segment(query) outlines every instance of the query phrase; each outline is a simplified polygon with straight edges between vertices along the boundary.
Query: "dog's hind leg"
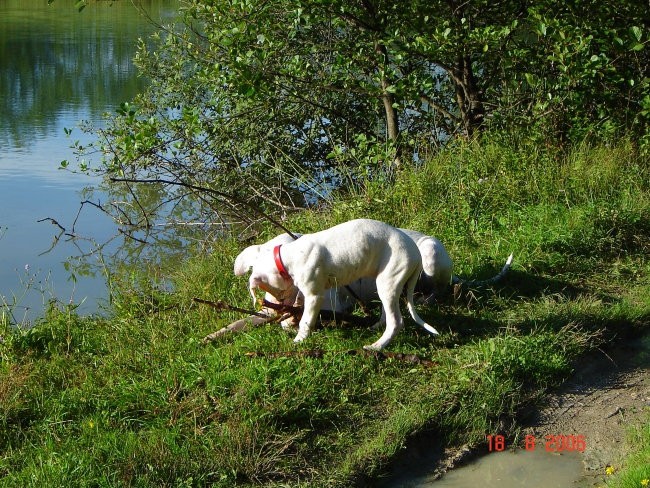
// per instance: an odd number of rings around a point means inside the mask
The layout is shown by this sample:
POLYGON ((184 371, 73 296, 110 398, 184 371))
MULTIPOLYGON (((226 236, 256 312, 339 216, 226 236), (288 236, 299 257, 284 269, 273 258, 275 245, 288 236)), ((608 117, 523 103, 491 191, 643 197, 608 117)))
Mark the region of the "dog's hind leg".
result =
POLYGON ((382 305, 382 318, 379 323, 374 326, 380 325, 383 318, 386 326, 382 336, 372 344, 364 346, 364 349, 371 350, 380 350, 387 346, 395 335, 403 326, 403 320, 399 308, 399 298, 403 286, 396 289, 390 284, 384 284, 381 280, 377 280, 377 289, 382 305))

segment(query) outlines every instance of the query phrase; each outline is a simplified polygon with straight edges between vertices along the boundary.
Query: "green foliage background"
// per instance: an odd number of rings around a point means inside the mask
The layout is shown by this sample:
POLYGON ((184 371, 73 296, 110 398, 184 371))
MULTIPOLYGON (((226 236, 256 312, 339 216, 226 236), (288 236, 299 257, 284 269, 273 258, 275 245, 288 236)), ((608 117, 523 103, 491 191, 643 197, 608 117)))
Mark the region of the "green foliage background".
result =
POLYGON ((647 6, 643 1, 489 2, 484 0, 431 2, 281 0, 265 1, 192 1, 182 3, 183 21, 161 30, 150 43, 142 42, 136 61, 142 74, 151 82, 147 90, 110 120, 93 147, 82 148, 81 153, 99 150, 107 156, 95 169, 109 178, 130 180, 125 191, 134 204, 119 209, 124 231, 132 231, 176 211, 175 219, 252 223, 260 218, 251 208, 283 215, 331 199, 332 191, 352 190, 360 181, 389 179, 434 156, 458 139, 518 138, 553 152, 583 143, 608 143, 623 138, 647 153, 650 106, 647 6), (148 204, 136 180, 160 181, 168 205, 148 204))

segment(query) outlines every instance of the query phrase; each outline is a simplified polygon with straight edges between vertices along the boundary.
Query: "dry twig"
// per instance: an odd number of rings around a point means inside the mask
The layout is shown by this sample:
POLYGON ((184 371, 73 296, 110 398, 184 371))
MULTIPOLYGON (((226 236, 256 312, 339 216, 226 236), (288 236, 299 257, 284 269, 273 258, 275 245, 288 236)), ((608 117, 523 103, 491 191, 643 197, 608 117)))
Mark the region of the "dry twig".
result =
MULTIPOLYGON (((356 355, 374 358, 381 361, 382 360, 390 359, 402 362, 430 367, 437 365, 434 361, 421 357, 415 354, 396 353, 388 351, 375 351, 363 349, 352 349, 337 354, 356 355)), ((275 352, 266 352, 254 351, 244 354, 248 357, 255 358, 266 358, 273 359, 289 357, 322 359, 325 355, 326 351, 319 349, 311 350, 289 351, 275 352)))

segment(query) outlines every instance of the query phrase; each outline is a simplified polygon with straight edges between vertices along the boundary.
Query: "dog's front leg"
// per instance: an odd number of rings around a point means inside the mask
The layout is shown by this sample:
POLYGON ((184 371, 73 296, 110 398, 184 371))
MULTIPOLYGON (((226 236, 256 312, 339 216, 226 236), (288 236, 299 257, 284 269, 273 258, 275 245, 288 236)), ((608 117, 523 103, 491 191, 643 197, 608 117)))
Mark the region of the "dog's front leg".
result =
POLYGON ((308 336, 316 321, 322 304, 323 298, 323 294, 304 294, 304 311, 299 324, 299 330, 293 342, 301 342, 308 336))

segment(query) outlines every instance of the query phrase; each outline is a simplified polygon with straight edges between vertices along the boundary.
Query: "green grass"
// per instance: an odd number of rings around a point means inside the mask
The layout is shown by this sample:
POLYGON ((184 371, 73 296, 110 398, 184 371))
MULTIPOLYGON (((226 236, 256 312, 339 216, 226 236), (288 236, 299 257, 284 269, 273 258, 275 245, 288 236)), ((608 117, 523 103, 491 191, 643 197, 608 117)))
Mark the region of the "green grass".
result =
POLYGON ((625 465, 621 471, 615 475, 608 485, 613 488, 642 488, 650 486, 650 417, 645 422, 633 427, 630 433, 629 442, 633 452, 626 461, 625 465))
MULTIPOLYGON (((191 298, 219 299, 246 307, 250 304, 245 278, 233 277, 232 262, 244 245, 230 238, 214 243, 212 253, 195 253, 169 275, 175 291, 165 291, 132 273, 115 279, 112 309, 106 317, 78 317, 71 308, 55 306, 29 330, 13 330, 4 322, 0 332, 0 486, 334 486, 369 485, 411 437, 481 445, 486 434, 512 434, 517 412, 570 374, 573 362, 587 351, 624 335, 646 332, 650 321, 650 169, 629 144, 603 148, 580 147, 565 156, 497 142, 453 147, 426 163, 398 174, 394 183, 360 182, 347 194, 336 196, 327 208, 294 215, 287 224, 303 233, 363 215, 434 234, 445 243, 461 276, 484 277, 498 271, 509 252, 515 252, 515 264, 506 281, 488 290, 472 290, 456 300, 450 296, 420 313, 443 334, 434 340, 409 320, 388 349, 417 355, 435 362, 433 367, 348 353, 377 338, 377 332, 349 324, 328 324, 299 346, 277 325, 261 326, 204 347, 201 338, 241 316, 194 304, 191 298), (323 350, 321 357, 298 353, 279 358, 272 353, 323 350)), ((263 228, 254 240, 263 241, 277 231, 263 228)))

